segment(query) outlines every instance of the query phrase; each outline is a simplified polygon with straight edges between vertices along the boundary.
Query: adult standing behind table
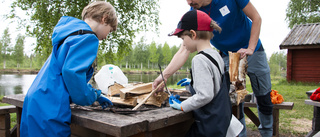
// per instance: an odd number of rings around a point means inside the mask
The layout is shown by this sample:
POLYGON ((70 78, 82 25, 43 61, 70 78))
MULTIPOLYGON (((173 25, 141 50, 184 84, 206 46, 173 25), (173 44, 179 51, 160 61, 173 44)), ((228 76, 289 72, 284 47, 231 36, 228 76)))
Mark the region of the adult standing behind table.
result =
POLYGON ((97 101, 104 108, 112 105, 111 101, 102 95, 100 90, 92 88, 91 84, 87 84, 93 73, 93 69, 91 66, 97 56, 99 41, 105 39, 109 33, 116 30, 117 26, 117 18, 115 10, 111 4, 103 1, 98 1, 90 4, 83 9, 82 16, 82 20, 67 16, 61 17, 54 29, 52 37, 52 42, 53 48, 51 54, 41 69, 27 93, 24 101, 21 119, 20 133, 22 137, 59 137, 64 136, 66 137, 71 135, 70 125, 71 121, 71 114, 70 103, 72 102, 79 105, 90 105, 97 101))
MULTIPOLYGON (((273 132, 272 126, 273 122, 272 112, 273 106, 270 97, 271 88, 270 71, 265 52, 263 47, 259 38, 261 23, 261 17, 255 8, 249 0, 187 0, 187 2, 191 7, 191 9, 198 9, 205 12, 214 20, 219 24, 222 29, 221 33, 213 32, 215 36, 210 42, 220 51, 227 68, 229 67, 229 60, 228 51, 237 52, 241 54, 241 58, 248 56, 248 73, 252 86, 253 91, 257 99, 258 107, 258 112, 260 123, 259 129, 260 133, 263 137, 271 137, 273 132)), ((184 65, 190 53, 185 48, 185 46, 180 46, 180 48, 171 61, 163 73, 165 79, 169 78, 174 73, 184 65)), ((240 111, 240 120, 245 127, 245 119, 243 109, 243 103, 241 103, 239 107, 241 107, 240 111)), ((155 79, 153 85, 153 89, 162 81, 162 77, 160 76, 155 79)), ((239 137, 246 137, 246 128, 244 128, 239 137)))

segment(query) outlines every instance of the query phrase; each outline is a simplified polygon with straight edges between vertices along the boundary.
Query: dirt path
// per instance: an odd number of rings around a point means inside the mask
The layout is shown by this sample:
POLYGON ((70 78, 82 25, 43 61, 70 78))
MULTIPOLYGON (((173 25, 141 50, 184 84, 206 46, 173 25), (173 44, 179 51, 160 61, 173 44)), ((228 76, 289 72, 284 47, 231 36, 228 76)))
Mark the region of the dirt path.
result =
MULTIPOLYGON (((287 127, 284 129, 287 129, 289 133, 281 133, 280 131, 280 137, 305 137, 308 131, 310 131, 312 127, 312 121, 304 118, 302 119, 293 119, 292 117, 291 121, 291 125, 293 126, 287 127), (295 133, 291 133, 292 129, 295 133)), ((258 130, 256 129, 247 128, 247 137, 261 137, 261 136, 258 130)), ((252 123, 247 117, 246 120, 246 124, 248 124, 252 123)), ((282 128, 284 127, 281 127, 281 122, 280 124, 280 128, 282 128)))

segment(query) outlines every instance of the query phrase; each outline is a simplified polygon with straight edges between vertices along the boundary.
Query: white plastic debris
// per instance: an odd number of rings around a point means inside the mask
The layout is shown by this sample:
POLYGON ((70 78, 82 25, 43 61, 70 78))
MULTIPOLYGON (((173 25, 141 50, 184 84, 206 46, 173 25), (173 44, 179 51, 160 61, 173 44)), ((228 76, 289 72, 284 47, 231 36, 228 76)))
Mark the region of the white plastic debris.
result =
POLYGON ((114 85, 115 82, 121 84, 121 85, 125 85, 128 84, 128 79, 124 74, 119 67, 111 64, 106 64, 108 65, 103 66, 99 71, 94 77, 95 80, 100 90, 105 94, 107 94, 108 90, 108 88, 110 85, 114 85))
POLYGON ((243 128, 243 126, 241 122, 233 115, 232 116, 229 127, 227 131, 227 133, 226 137, 235 137, 239 135, 243 128))

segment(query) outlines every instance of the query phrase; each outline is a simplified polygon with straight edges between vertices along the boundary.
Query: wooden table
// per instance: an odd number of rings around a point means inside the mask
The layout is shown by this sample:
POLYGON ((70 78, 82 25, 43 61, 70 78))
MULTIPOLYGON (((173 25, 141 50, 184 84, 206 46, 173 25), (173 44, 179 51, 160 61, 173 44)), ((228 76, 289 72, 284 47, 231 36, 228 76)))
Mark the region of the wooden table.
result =
MULTIPOLYGON (((280 104, 274 104, 273 109, 273 136, 275 137, 279 137, 279 110, 281 109, 292 110, 294 105, 294 103, 292 102, 284 102, 280 104)), ((258 127, 259 127, 260 123, 259 118, 251 111, 250 107, 257 107, 257 104, 255 103, 249 102, 245 102, 244 105, 244 112, 253 123, 258 127)))
POLYGON ((312 123, 312 130, 305 136, 307 137, 311 137, 313 136, 320 131, 320 102, 309 100, 305 100, 305 104, 311 105, 314 106, 314 109, 312 123))
MULTIPOLYGON (((71 126, 71 134, 77 136, 114 136, 118 137, 135 136, 143 137, 146 136, 160 137, 167 136, 184 136, 187 131, 191 125, 193 121, 193 116, 191 112, 185 113, 181 111, 175 110, 169 107, 152 110, 138 113, 127 115, 116 114, 111 112, 101 111, 88 111, 76 109, 72 109, 71 126)), ((20 94, 18 95, 12 95, 3 97, 3 102, 16 106, 17 110, 17 133, 19 137, 19 130, 21 118, 22 106, 23 108, 24 95, 20 94)))
POLYGON ((16 110, 15 106, 0 106, 0 137, 9 137, 16 136, 16 127, 12 128, 12 130, 10 130, 11 126, 10 115, 10 113, 15 113, 16 111, 16 110))

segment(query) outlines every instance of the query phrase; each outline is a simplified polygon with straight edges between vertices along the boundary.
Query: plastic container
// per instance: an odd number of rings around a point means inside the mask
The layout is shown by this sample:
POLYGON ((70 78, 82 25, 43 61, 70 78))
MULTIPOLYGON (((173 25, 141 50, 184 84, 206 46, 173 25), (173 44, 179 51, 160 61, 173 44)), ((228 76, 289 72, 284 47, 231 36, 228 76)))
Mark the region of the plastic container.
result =
POLYGON ((114 84, 115 82, 121 84, 121 85, 125 85, 128 84, 128 79, 124 74, 119 67, 111 64, 106 64, 108 65, 103 66, 99 71, 94 77, 95 80, 100 90, 105 94, 107 94, 108 90, 108 87, 114 84))

